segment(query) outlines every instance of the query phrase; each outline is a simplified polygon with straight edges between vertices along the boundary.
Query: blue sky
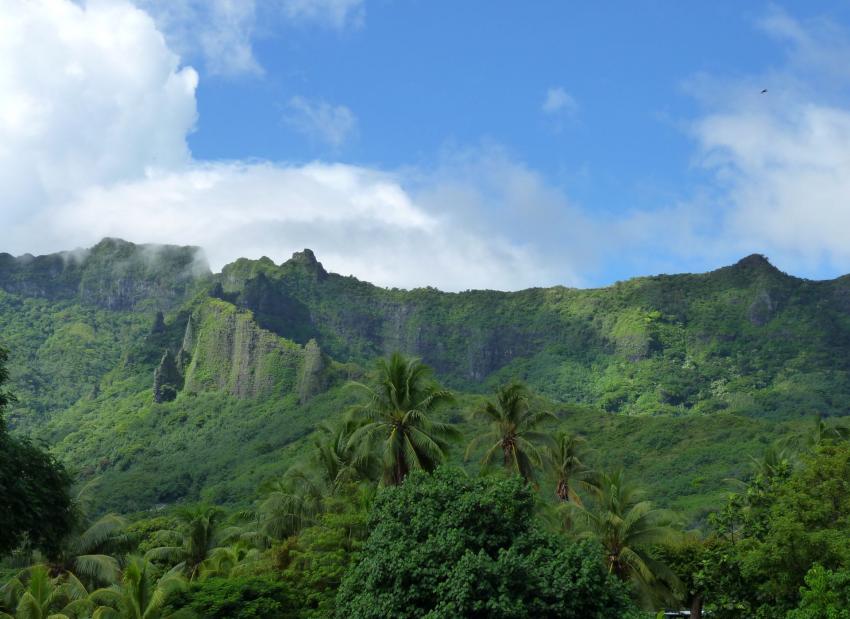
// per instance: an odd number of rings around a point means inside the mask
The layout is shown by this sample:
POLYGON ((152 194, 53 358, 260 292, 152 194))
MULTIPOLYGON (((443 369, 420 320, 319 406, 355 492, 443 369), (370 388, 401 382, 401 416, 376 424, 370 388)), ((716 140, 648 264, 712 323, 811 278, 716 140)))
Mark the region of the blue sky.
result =
POLYGON ((515 2, 388 0, 116 0, 1 0, 0 29, 39 34, 0 44, 1 56, 17 59, 0 84, 0 138, 17 148, 0 149, 0 187, 11 197, 0 222, 17 232, 6 251, 49 251, 91 243, 107 233, 136 241, 200 244, 215 268, 240 255, 279 259, 310 245, 329 268, 386 285, 513 288, 555 284, 595 286, 647 273, 709 270, 760 251, 781 268, 803 277, 826 278, 850 272, 850 2, 515 2))

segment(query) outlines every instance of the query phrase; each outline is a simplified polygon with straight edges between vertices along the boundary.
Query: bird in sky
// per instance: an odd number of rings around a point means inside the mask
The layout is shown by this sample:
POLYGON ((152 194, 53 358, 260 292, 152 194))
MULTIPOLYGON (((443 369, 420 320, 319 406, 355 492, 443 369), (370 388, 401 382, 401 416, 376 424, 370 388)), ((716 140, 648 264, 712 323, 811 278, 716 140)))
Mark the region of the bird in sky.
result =
POLYGON ((768 91, 767 89, 763 89, 761 92, 761 94, 765 94, 769 92, 768 91))

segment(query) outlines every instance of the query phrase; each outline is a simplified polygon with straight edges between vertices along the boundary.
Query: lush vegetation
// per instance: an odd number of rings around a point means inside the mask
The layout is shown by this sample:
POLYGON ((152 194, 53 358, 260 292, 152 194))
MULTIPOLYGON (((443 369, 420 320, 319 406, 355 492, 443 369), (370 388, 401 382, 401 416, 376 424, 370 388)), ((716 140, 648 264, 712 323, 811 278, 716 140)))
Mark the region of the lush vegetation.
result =
POLYGON ((50 552, 55 552, 74 524, 75 517, 69 493, 72 481, 65 469, 51 455, 40 449, 27 440, 13 438, 7 431, 3 415, 5 407, 14 400, 14 396, 3 389, 8 377, 6 366, 7 352, 0 347, 0 495, 2 502, 0 513, 0 556, 25 545, 50 552))
POLYGON ((809 282, 786 276, 757 255, 710 274, 643 278, 598 290, 536 289, 514 293, 387 290, 326 272, 308 250, 283 263, 240 260, 213 276, 190 248, 150 248, 108 239, 87 252, 34 258, 0 255, 0 342, 8 348, 9 390, 0 393, 7 423, 0 426, 0 617, 288 617, 371 616, 636 617, 665 608, 687 608, 716 617, 843 617, 848 599, 850 447, 842 421, 850 401, 850 281, 809 282))
MULTIPOLYGON (((618 461, 631 469, 662 505, 685 511, 687 519, 701 519, 725 493, 724 479, 744 474, 748 454, 797 429, 811 414, 844 415, 850 396, 845 350, 849 335, 850 281, 809 282, 786 276, 758 256, 710 274, 640 278, 601 290, 536 289, 512 293, 482 291, 448 294, 433 290, 388 290, 329 273, 306 250, 280 266, 267 259, 237 261, 218 275, 208 273, 192 248, 136 246, 109 238, 86 252, 17 259, 0 255, 0 343, 10 349, 10 382, 19 397, 6 413, 13 432, 50 443, 55 454, 81 481, 100 480, 94 491, 98 511, 132 512, 188 500, 243 506, 258 486, 283 474, 299 455, 313 430, 354 403, 358 393, 344 385, 359 380, 385 351, 399 350, 421 359, 455 395, 455 402, 438 412, 435 423, 453 422, 470 438, 489 422, 467 418, 466 410, 486 408, 487 393, 519 379, 542 401, 536 410, 548 411, 597 446, 593 464, 608 466, 618 461)), ((485 455, 484 445, 469 452, 468 467, 485 455)), ((450 449, 448 458, 461 465, 465 452, 450 449)))

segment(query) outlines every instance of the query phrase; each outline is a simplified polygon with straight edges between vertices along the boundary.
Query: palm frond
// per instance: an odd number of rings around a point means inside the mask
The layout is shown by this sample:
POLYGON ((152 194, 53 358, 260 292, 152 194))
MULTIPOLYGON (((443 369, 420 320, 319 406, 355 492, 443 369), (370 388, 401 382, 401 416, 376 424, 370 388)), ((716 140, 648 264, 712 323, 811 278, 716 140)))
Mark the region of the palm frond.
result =
POLYGON ((124 541, 124 533, 127 527, 126 521, 120 516, 113 514, 107 514, 96 521, 80 534, 72 546, 72 551, 76 554, 94 554, 108 544, 117 540, 124 541))
POLYGON ((181 546, 163 546, 150 549, 145 553, 144 558, 149 561, 158 561, 170 563, 182 560, 185 554, 185 549, 181 546))
POLYGON ((114 557, 103 554, 91 554, 89 555, 80 555, 74 558, 74 571, 78 574, 101 582, 110 583, 115 582, 119 576, 119 567, 118 562, 114 557))

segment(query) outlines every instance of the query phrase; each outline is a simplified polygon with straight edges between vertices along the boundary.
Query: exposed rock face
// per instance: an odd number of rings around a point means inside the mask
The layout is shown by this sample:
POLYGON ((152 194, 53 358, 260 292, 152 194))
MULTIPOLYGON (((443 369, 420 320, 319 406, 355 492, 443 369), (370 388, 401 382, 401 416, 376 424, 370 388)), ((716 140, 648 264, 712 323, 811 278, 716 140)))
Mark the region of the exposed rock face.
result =
POLYGON ((240 293, 231 295, 232 301, 240 307, 251 310, 258 324, 262 327, 301 344, 304 344, 316 335, 308 306, 294 298, 290 294, 261 272, 254 277, 246 281, 240 293))
POLYGON ((191 319, 184 342, 184 350, 190 359, 185 373, 185 390, 190 391, 225 390, 237 397, 245 398, 276 395, 280 396, 292 392, 296 385, 298 370, 302 363, 303 351, 301 347, 259 327, 250 312, 242 311, 227 303, 211 299, 201 307, 191 319))
POLYGON ((187 322, 183 340, 181 347, 181 351, 192 351, 196 344, 196 320, 195 316, 190 316, 187 322))
POLYGON ((166 350, 154 374, 154 381, 153 386, 154 400, 159 403, 173 401, 181 387, 182 379, 177 367, 174 357, 170 351, 166 350))
POLYGON ((304 348, 303 361, 298 376, 298 381, 296 389, 300 404, 303 404, 326 387, 326 375, 325 371, 326 365, 326 361, 315 339, 311 339, 304 348))

